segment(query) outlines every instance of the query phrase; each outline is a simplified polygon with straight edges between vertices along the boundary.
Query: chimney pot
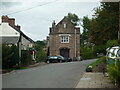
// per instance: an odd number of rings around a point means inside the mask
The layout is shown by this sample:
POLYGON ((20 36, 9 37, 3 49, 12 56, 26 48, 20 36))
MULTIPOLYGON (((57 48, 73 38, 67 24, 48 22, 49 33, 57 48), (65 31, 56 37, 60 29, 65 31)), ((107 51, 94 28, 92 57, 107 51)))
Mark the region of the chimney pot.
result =
POLYGON ((7 15, 6 16, 2 16, 2 22, 9 22, 9 19, 7 15))
POLYGON ((19 31, 21 27, 18 25, 16 26, 19 31))

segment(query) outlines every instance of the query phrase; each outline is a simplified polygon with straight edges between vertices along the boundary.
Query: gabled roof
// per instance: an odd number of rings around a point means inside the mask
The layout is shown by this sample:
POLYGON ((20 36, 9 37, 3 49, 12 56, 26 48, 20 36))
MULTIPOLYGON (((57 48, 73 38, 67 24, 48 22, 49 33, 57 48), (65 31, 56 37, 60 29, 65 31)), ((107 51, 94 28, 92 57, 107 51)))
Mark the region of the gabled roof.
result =
POLYGON ((34 41, 26 35, 18 28, 14 26, 10 25, 10 26, 20 33, 22 36, 23 34, 23 38, 24 37, 31 42, 35 43, 34 42, 34 41))
POLYGON ((74 26, 72 22, 70 20, 69 21, 65 15, 64 17, 56 26, 56 27, 61 23, 64 21, 68 22, 72 24, 74 26))
POLYGON ((35 42, 33 40, 26 35, 20 30, 20 26, 19 25, 15 25, 15 19, 14 18, 10 18, 6 15, 7 16, 2 16, 2 23, 8 23, 9 25, 10 26, 14 29, 20 33, 20 35, 21 35, 31 42, 35 42))

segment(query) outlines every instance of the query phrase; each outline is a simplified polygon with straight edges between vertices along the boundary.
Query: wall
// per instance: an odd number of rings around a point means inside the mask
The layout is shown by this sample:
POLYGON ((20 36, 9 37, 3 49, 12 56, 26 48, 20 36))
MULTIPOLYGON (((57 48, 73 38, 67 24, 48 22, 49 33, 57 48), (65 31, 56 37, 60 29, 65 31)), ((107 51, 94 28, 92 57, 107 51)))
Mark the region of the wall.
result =
POLYGON ((69 48, 70 50, 70 57, 73 58, 73 57, 77 56, 76 57, 80 56, 80 28, 76 28, 74 27, 72 23, 68 21, 64 18, 63 17, 63 21, 62 19, 56 26, 53 27, 55 28, 50 28, 50 32, 49 36, 50 36, 49 40, 50 52, 50 56, 53 56, 60 55, 60 53, 59 49, 65 47, 65 48, 69 48), (68 34, 69 36, 69 43, 61 43, 60 40, 60 34, 68 34), (75 55, 75 37, 76 39, 76 55, 75 55), (66 23, 66 28, 64 28, 64 25, 62 24, 66 23), (76 38, 75 35, 75 29, 76 29, 76 38))
POLYGON ((20 33, 10 26, 9 25, 8 23, 2 23, 0 26, 0 36, 12 37, 10 36, 15 37, 19 37, 20 35, 20 33))
POLYGON ((30 47, 33 47, 33 43, 32 43, 24 37, 22 35, 21 38, 22 50, 26 50, 30 47))

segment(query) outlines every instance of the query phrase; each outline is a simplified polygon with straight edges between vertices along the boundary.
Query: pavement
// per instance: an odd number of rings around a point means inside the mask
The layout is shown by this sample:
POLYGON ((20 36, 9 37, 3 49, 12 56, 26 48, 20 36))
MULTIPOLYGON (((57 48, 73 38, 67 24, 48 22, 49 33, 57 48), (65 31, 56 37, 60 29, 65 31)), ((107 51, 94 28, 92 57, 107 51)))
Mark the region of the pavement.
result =
POLYGON ((84 73, 82 77, 76 87, 77 88, 117 88, 117 86, 116 86, 112 83, 111 82, 109 78, 110 77, 106 77, 102 74, 104 73, 97 73, 91 72, 87 72, 85 73, 84 73))

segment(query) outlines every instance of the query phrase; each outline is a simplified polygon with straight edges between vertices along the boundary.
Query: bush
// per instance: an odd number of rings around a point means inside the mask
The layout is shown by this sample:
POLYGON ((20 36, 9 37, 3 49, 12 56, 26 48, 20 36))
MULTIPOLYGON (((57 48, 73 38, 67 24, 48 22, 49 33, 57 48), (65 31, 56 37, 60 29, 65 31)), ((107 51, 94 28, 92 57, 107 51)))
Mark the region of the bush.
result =
POLYGON ((32 64, 32 57, 29 51, 25 50, 22 50, 21 55, 21 64, 22 66, 26 66, 32 64))
POLYGON ((19 62, 19 52, 18 47, 14 45, 10 46, 6 45, 8 44, 3 44, 2 47, 2 68, 5 69, 9 69, 15 67, 16 67, 16 66, 19 62))
POLYGON ((115 64, 110 63, 112 64, 108 64, 107 69, 110 79, 115 83, 116 82, 120 87, 120 61, 117 61, 116 66, 115 65, 115 64))
POLYGON ((116 46, 119 45, 118 41, 116 40, 108 40, 106 44, 107 48, 110 47, 116 46))
POLYGON ((96 57, 96 55, 92 49, 92 48, 87 47, 89 48, 81 47, 81 51, 80 55, 84 60, 89 59, 97 58, 96 57))
POLYGON ((46 55, 46 54, 44 50, 40 50, 42 51, 37 51, 36 54, 37 58, 36 59, 37 62, 40 62, 45 61, 46 55))
POLYGON ((35 43, 36 55, 36 61, 39 62, 45 61, 45 59, 47 55, 45 50, 43 49, 46 47, 46 43, 43 41, 36 41, 35 43))

